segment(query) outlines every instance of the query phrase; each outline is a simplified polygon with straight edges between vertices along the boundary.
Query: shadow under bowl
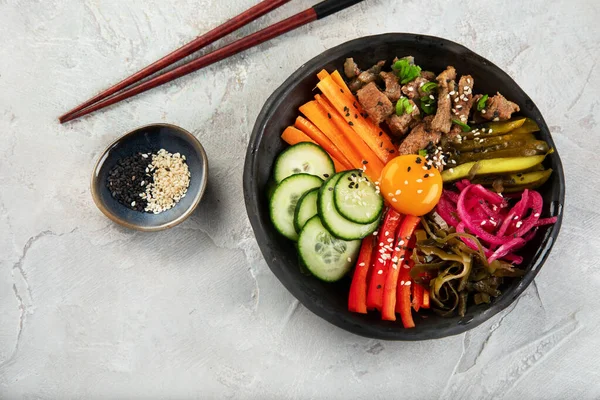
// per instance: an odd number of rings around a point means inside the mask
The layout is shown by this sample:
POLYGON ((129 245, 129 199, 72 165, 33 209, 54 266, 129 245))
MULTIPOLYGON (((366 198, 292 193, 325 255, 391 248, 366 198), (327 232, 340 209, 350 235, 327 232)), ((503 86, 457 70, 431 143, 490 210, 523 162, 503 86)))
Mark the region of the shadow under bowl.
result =
POLYGON ((170 228, 182 222, 190 216, 199 204, 206 187, 208 176, 208 162, 206 154, 200 142, 189 132, 179 127, 168 124, 153 124, 140 127, 122 136, 107 147, 98 160, 94 168, 91 184, 91 190, 93 199, 98 208, 111 220, 125 227, 142 231, 158 231, 170 228), (107 187, 107 179, 110 172, 120 159, 139 153, 156 152, 162 148, 172 153, 179 153, 186 156, 186 160, 190 173, 190 183, 186 196, 179 201, 173 208, 158 214, 135 211, 118 202, 107 187))
POLYGON ((431 312, 415 314, 416 328, 405 330, 400 322, 382 321, 378 312, 370 312, 366 315, 348 312, 347 306, 350 276, 334 284, 324 283, 313 277, 301 274, 297 253, 293 243, 277 233, 270 221, 266 188, 276 156, 287 146, 279 137, 286 126, 293 125, 300 106, 312 99, 318 80, 316 76, 321 69, 342 71, 345 58, 352 57, 363 69, 380 61, 411 55, 424 70, 440 72, 452 64, 459 75, 470 74, 474 77, 476 93, 501 93, 521 106, 520 114, 535 120, 540 127, 539 137, 555 148, 550 132, 539 110, 528 96, 506 73, 489 61, 459 44, 438 37, 401 33, 390 33, 356 39, 328 50, 304 64, 281 85, 267 101, 257 119, 248 145, 244 173, 244 192, 247 212, 261 251, 271 270, 289 291, 308 309, 336 326, 362 336, 387 340, 425 340, 460 334, 479 325, 510 305, 530 284, 547 258, 559 232, 562 220, 565 189, 563 168, 557 151, 546 157, 545 166, 554 170, 550 180, 539 190, 544 200, 543 216, 559 216, 555 225, 541 227, 539 233, 519 253, 525 258, 522 265, 527 274, 504 287, 502 294, 490 304, 469 306, 465 317, 443 318, 431 312))

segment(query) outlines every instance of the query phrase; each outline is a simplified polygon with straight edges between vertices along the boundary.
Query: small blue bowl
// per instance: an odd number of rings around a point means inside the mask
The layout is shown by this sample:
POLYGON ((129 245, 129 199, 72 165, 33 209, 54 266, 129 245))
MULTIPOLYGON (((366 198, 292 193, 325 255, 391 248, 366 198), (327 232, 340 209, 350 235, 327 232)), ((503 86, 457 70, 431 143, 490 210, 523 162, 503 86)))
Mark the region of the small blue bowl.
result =
POLYGON ((190 216, 199 204, 207 185, 208 171, 208 162, 206 153, 200 142, 189 132, 179 127, 168 124, 152 124, 140 127, 124 135, 108 146, 102 154, 96 164, 92 175, 91 190, 93 199, 98 208, 111 220, 125 227, 142 231, 158 231, 170 228, 182 222, 190 216), (187 194, 172 208, 159 214, 146 213, 132 210, 121 204, 113 198, 106 185, 108 174, 120 159, 133 155, 138 152, 155 152, 163 148, 172 153, 179 153, 186 156, 186 160, 191 174, 190 183, 187 194))

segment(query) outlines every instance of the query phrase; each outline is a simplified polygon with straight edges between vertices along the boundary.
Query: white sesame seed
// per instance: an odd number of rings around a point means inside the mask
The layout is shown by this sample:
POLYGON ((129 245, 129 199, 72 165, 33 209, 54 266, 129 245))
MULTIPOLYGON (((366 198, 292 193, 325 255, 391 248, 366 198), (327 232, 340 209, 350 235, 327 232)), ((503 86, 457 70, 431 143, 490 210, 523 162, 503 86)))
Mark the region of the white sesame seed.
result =
POLYGON ((352 260, 351 257, 348 257, 347 260, 349 262, 353 261, 352 260))
POLYGON ((521 227, 523 223, 522 221, 518 221, 516 224, 516 227, 519 228, 521 227))
POLYGON ((484 226, 485 225, 487 221, 485 220, 484 220, 479 224, 482 226, 484 226))
POLYGON ((516 214, 513 218, 513 220, 518 220, 519 218, 516 214))
POLYGON ((136 202, 134 201, 132 201, 131 204, 132 207, 136 205, 136 202))
POLYGON ((400 283, 400 286, 402 286, 406 283, 405 282, 403 279, 400 283))
POLYGON ((454 94, 455 96, 455 91, 453 90, 448 93, 453 96, 454 94))
POLYGON ((498 122, 499 121, 499 117, 495 117, 493 120, 494 122, 498 122))
POLYGON ((421 189, 420 189, 416 191, 418 192, 416 193, 420 194, 424 191, 421 189))
POLYGON ((384 245, 383 241, 382 243, 381 241, 379 244, 380 247, 383 247, 384 245))
POLYGON ((386 237, 389 236, 389 231, 385 231, 385 235, 386 237))
POLYGON ((414 89, 411 85, 411 87, 408 87, 408 91, 410 92, 414 91, 414 89))
POLYGON ((411 285, 411 281, 406 281, 405 284, 405 286, 410 286, 411 285))
POLYGON ((461 109, 462 108, 462 104, 461 106, 460 104, 456 106, 456 109, 461 109))
POLYGON ((406 185, 408 185, 408 180, 405 180, 404 183, 406 185))
POLYGON ((383 270, 379 270, 377 273, 380 275, 383 274, 383 270))
POLYGON ((422 183, 423 181, 423 180, 419 178, 419 179, 416 180, 417 183, 422 183))
POLYGON ((429 98, 433 100, 434 99, 435 99, 433 95, 429 95, 429 98))
POLYGON ((362 262, 360 263, 359 264, 360 268, 361 267, 365 266, 365 264, 366 263, 362 262))
POLYGON ((456 97, 454 100, 455 103, 458 103, 460 99, 458 98, 460 97, 456 97))
POLYGON ((422 167, 423 170, 427 170, 427 167, 425 166, 422 167))
POLYGON ((393 238, 389 238, 386 240, 390 243, 391 243, 395 240, 393 238))
POLYGON ((390 192, 389 194, 388 192, 388 196, 391 196, 389 197, 393 196, 393 193, 390 192))
POLYGON ((374 231, 373 234, 375 237, 378 233, 378 231, 374 231))
POLYGON ((397 202, 397 199, 395 198, 390 199, 393 201, 391 202, 397 202))
POLYGON ((485 114, 486 112, 485 108, 484 110, 483 108, 481 111, 481 114, 485 114))
POLYGON ((426 82, 421 82, 419 85, 419 87, 422 87, 425 83, 426 82))
POLYGON ((399 188, 395 193, 396 195, 400 195, 401 194, 401 190, 399 188))
POLYGON ((536 217, 536 218, 540 216, 540 213, 536 213, 535 212, 534 217, 536 217))
POLYGON ((467 83, 470 84, 471 84, 471 79, 469 78, 467 78, 467 83))
POLYGON ((398 243, 399 246, 401 246, 405 244, 405 241, 404 240, 400 240, 398 243))

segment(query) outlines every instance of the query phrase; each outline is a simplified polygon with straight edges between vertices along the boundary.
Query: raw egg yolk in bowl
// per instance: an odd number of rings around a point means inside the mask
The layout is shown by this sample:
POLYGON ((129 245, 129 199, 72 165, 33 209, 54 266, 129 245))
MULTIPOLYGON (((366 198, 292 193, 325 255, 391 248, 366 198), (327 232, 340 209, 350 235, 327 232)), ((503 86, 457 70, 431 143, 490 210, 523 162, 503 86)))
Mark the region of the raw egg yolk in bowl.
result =
POLYGON ((433 210, 441 197, 443 186, 442 178, 439 171, 425 162, 424 158, 416 155, 403 155, 390 160, 383 170, 380 182, 380 190, 382 195, 393 208, 400 213, 408 215, 421 216, 426 214, 433 210))

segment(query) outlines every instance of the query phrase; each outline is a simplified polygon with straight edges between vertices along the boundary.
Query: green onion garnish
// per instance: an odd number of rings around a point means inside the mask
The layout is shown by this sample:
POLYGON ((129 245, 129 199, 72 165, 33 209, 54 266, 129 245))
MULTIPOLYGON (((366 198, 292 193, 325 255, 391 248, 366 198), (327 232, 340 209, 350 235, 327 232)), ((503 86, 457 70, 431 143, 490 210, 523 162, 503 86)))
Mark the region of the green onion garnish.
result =
POLYGON ((412 105, 407 98, 403 97, 401 98, 400 98, 396 104, 396 115, 400 116, 404 114, 411 114, 413 111, 413 107, 412 105))
POLYGON ((428 154, 427 151, 428 150, 422 149, 418 151, 418 155, 424 158, 426 158, 428 154))
POLYGON ((467 132, 471 131, 471 129, 469 125, 465 124, 458 120, 454 119, 452 119, 452 122, 461 127, 462 132, 467 132))
POLYGON ((392 68, 400 79, 401 84, 405 84, 411 81, 420 76, 421 70, 419 66, 412 64, 405 58, 396 61, 392 67, 392 68))
POLYGON ((430 115, 435 113, 437 108, 436 101, 428 96, 425 96, 420 99, 421 104, 421 108, 426 114, 430 115))
POLYGON ((434 82, 426 82, 421 88, 422 91, 426 93, 428 93, 432 90, 436 90, 438 87, 438 85, 434 82))
POLYGON ((477 111, 481 111, 485 108, 486 104, 486 102, 489 96, 486 94, 482 96, 482 97, 477 103, 477 111))

